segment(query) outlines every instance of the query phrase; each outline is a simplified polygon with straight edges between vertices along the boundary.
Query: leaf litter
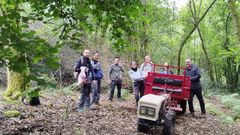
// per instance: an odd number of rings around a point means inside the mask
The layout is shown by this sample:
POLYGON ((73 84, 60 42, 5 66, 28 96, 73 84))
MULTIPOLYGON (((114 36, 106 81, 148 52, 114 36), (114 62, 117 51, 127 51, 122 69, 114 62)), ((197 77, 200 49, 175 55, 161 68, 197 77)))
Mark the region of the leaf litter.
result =
MULTIPOLYGON (((133 95, 131 95, 129 99, 120 101, 115 98, 113 102, 109 102, 108 99, 107 94, 101 94, 101 98, 99 107, 94 105, 92 110, 81 113, 77 111, 77 108, 80 94, 77 91, 70 95, 65 93, 57 92, 45 92, 41 99, 42 106, 34 107, 23 105, 0 104, 0 134, 7 135, 21 134, 22 135, 86 135, 142 135, 144 134, 137 131, 137 109, 133 95), (8 118, 3 116, 1 113, 8 110, 18 110, 21 116, 8 118)), ((185 115, 177 115, 174 134, 179 135, 226 135, 240 135, 240 126, 236 124, 234 125, 227 125, 221 124, 218 117, 207 113, 206 118, 193 117, 187 112, 185 115)), ((198 102, 194 103, 197 107, 198 102)))

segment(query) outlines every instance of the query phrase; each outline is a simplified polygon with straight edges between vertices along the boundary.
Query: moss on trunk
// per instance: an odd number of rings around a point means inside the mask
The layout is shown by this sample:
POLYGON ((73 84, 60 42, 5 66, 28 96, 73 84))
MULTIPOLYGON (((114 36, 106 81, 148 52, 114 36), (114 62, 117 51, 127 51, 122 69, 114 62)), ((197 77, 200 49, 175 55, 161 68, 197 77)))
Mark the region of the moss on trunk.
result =
POLYGON ((21 95, 22 97, 22 94, 25 89, 26 83, 24 82, 25 78, 25 75, 23 74, 11 71, 8 68, 7 72, 8 80, 7 88, 4 94, 5 97, 12 100, 17 100, 21 95))

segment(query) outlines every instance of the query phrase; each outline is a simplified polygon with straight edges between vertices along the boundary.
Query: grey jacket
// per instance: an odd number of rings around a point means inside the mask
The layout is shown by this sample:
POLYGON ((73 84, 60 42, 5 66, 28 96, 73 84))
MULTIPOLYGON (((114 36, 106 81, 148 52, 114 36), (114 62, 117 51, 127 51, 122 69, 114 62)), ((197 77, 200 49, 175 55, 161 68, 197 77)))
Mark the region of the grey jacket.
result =
POLYGON ((124 71, 121 66, 113 64, 113 66, 112 64, 109 70, 109 79, 113 81, 123 80, 121 79, 123 78, 122 74, 124 71))
POLYGON ((149 72, 153 71, 153 69, 152 64, 148 63, 148 64, 144 66, 144 62, 142 65, 141 63, 140 69, 141 77, 142 75, 145 79, 147 77, 148 73, 149 72))
POLYGON ((134 82, 140 81, 144 79, 144 78, 145 77, 141 76, 140 71, 138 68, 137 71, 133 71, 132 69, 128 71, 128 73, 130 77, 133 81, 134 82))
POLYGON ((187 68, 186 72, 186 76, 189 76, 191 79, 191 89, 201 89, 201 82, 200 84, 201 73, 200 69, 195 65, 192 64, 189 68, 187 68))

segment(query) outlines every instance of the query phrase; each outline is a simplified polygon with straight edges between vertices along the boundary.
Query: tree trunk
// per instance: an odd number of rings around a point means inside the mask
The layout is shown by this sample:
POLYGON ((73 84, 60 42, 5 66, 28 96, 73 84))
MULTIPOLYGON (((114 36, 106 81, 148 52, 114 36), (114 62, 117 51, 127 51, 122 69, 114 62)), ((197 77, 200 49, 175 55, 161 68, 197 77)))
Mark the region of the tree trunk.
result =
POLYGON ((23 74, 11 71, 8 69, 7 68, 7 73, 8 79, 7 88, 4 94, 5 97, 12 100, 16 100, 20 97, 21 97, 23 92, 24 92, 26 84, 25 86, 25 84, 24 79, 25 81, 25 76, 23 74))
MULTIPOLYGON (((205 41, 204 41, 200 28, 199 24, 197 27, 198 34, 200 38, 202 45, 201 43, 202 47, 202 48, 206 57, 208 68, 208 72, 210 79, 213 84, 215 84, 215 79, 213 74, 212 63, 206 49, 205 41)), ((193 23, 196 27, 197 22, 199 21, 199 17, 200 9, 201 9, 200 7, 197 15, 197 13, 196 6, 194 0, 192 0, 192 4, 192 5, 191 5, 191 0, 189 5, 193 20, 195 21, 193 23), (192 6, 193 5, 193 8, 192 10, 192 6)))
MULTIPOLYGON (((178 63, 177 63, 179 67, 181 64, 181 56, 182 50, 186 42, 189 38, 191 35, 195 30, 200 23, 203 19, 214 4, 217 0, 214 0, 211 4, 207 9, 203 15, 196 24, 193 28, 186 36, 182 41, 179 46, 180 46, 178 53, 178 58, 177 59, 178 63)), ((180 74, 180 69, 178 69, 178 74, 180 74)))
MULTIPOLYGON (((149 41, 147 31, 147 25, 148 25, 146 21, 144 20, 142 24, 143 24, 143 31, 141 41, 142 58, 143 59, 148 53, 149 48, 148 47, 148 39, 149 41)), ((147 4, 147 0, 145 0, 143 1, 144 5, 144 10, 143 14, 146 19, 147 16, 147 6, 146 8, 147 4)))
MULTIPOLYGON (((235 65, 234 57, 228 56, 225 61, 224 70, 224 75, 226 78, 226 84, 229 91, 230 92, 236 92, 234 91, 238 88, 239 76, 239 70, 235 65)), ((228 30, 231 14, 229 13, 226 20, 225 29, 225 42, 223 46, 226 51, 230 51, 228 44, 229 44, 229 38, 228 33, 229 35, 229 30, 228 30)))
POLYGON ((239 42, 240 42, 240 28, 239 19, 235 4, 234 4, 233 0, 228 0, 228 5, 229 9, 232 14, 232 18, 234 23, 234 27, 236 34, 237 37, 239 42))

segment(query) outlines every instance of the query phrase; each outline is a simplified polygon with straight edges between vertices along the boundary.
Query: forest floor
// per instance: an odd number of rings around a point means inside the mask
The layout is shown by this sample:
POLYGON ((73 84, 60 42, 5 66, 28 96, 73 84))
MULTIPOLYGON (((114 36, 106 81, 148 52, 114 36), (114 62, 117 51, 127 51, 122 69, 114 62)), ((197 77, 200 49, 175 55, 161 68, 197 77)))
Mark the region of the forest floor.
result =
MULTIPOLYGON (((104 135, 110 135, 114 134, 121 135, 142 135, 137 130, 137 110, 134 98, 132 94, 127 97, 126 100, 120 101, 115 100, 112 102, 107 101, 107 94, 101 94, 100 106, 94 106, 94 110, 88 111, 81 113, 77 112, 77 105, 80 94, 77 92, 58 92, 44 91, 40 97, 42 105, 37 107, 33 107, 21 104, 14 104, 6 103, 0 95, 0 135, 23 134, 38 135, 42 134, 43 135, 82 135, 80 134, 93 135, 101 134, 104 135), (20 115, 16 117, 7 117, 3 115, 5 111, 16 110, 20 112, 20 115)), ((186 114, 177 116, 176 121, 175 134, 178 135, 240 135, 240 124, 236 122, 230 125, 222 123, 218 117, 209 112, 206 114, 206 118, 192 117, 187 111, 186 114)), ((218 104, 217 100, 207 98, 206 103, 218 104)), ((200 114, 197 99, 195 99, 196 113, 198 115, 200 114)), ((220 111, 222 106, 217 106, 220 111)))

